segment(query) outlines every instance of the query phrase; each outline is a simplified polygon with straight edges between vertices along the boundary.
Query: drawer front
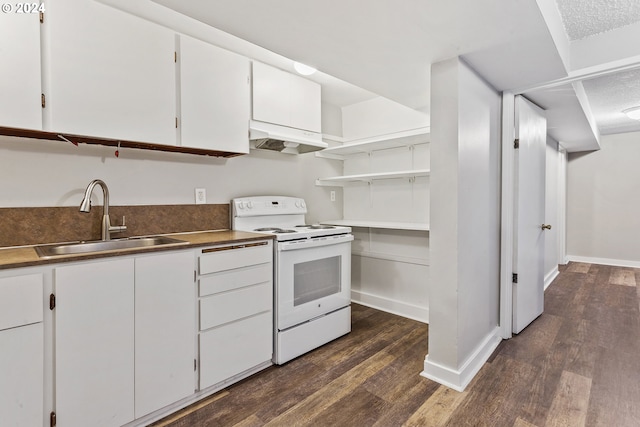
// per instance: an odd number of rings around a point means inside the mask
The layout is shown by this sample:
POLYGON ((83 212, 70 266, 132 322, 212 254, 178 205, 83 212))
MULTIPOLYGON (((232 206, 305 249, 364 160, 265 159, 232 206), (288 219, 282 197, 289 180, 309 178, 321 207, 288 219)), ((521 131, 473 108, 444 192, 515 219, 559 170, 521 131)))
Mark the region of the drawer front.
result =
POLYGON ((43 278, 42 274, 27 275, 14 277, 9 277, 0 279, 0 299, 3 307, 0 311, 0 330, 33 323, 40 322, 43 320, 43 278))
POLYGON ((266 282, 271 282, 272 278, 272 263, 265 263, 257 265, 233 270, 229 270, 200 277, 199 296, 205 296, 266 282))
POLYGON ((271 243, 267 243, 256 246, 249 246, 237 248, 231 246, 212 249, 212 252, 202 254, 199 258, 199 271, 201 275, 244 267, 257 264, 268 263, 272 261, 272 250, 271 243))
POLYGON ((265 283, 207 297, 200 300, 200 330, 204 330, 253 315, 266 311, 272 312, 272 294, 273 296, 271 281, 265 283))
POLYGON ((199 334, 200 360, 200 390, 221 382, 272 359, 272 314, 268 312, 220 327, 203 333, 199 334))

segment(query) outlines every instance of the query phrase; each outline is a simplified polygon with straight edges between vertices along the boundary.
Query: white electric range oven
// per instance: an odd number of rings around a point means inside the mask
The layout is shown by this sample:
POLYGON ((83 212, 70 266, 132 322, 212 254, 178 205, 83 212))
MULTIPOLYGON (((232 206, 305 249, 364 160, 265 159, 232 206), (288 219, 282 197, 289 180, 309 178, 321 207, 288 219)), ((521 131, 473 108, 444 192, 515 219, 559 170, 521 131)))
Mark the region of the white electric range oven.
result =
POLYGON ((274 249, 274 363, 282 364, 351 331, 350 295, 351 291, 351 242, 353 238, 350 227, 305 224, 306 204, 303 199, 283 196, 257 196, 232 199, 231 204, 231 221, 233 229, 275 235, 274 249))

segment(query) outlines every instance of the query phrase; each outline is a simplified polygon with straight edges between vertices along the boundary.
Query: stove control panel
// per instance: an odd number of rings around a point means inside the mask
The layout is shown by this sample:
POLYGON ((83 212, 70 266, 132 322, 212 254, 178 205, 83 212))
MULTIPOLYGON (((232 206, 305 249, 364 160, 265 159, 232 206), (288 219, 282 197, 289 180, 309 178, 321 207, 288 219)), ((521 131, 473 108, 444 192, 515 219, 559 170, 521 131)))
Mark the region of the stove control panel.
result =
POLYGON ((231 201, 232 213, 235 217, 275 215, 280 215, 307 214, 307 209, 304 199, 292 197, 280 196, 253 196, 255 197, 236 198, 231 201))

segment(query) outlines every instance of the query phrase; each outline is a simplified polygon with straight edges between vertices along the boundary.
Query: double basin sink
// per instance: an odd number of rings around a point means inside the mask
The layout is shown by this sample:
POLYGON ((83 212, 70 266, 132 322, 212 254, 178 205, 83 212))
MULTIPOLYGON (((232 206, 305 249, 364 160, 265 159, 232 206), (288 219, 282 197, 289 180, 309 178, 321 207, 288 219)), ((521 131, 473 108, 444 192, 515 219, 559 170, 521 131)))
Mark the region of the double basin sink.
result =
POLYGON ((88 241, 59 244, 41 245, 35 247, 36 252, 40 258, 50 258, 54 257, 95 253, 118 250, 183 245, 190 243, 185 241, 163 236, 155 236, 151 237, 145 237, 118 239, 103 241, 88 241))

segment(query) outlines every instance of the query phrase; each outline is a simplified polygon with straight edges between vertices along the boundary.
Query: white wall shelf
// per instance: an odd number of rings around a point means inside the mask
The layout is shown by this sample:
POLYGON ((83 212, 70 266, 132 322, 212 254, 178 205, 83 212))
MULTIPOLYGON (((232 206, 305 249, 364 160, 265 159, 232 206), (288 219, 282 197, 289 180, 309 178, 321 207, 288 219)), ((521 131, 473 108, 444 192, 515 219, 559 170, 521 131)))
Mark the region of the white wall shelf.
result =
MULTIPOLYGON (((369 153, 375 150, 380 150, 408 146, 430 142, 430 128, 426 127, 417 129, 369 138, 357 140, 345 141, 343 145, 335 146, 316 152, 316 156, 320 157, 344 160, 346 156, 361 153, 369 153)), ((324 139, 334 140, 339 138, 327 137, 324 139)))
POLYGON ((316 179, 316 186, 343 186, 350 182, 370 182, 374 180, 397 178, 411 178, 428 176, 431 171, 427 169, 419 169, 415 170, 397 171, 389 172, 373 173, 349 175, 322 178, 316 179))
POLYGON ((322 221, 321 224, 330 225, 334 225, 356 227, 370 228, 389 229, 402 230, 425 231, 429 231, 429 224, 425 223, 394 222, 390 221, 380 221, 360 220, 340 219, 336 220, 322 221))

